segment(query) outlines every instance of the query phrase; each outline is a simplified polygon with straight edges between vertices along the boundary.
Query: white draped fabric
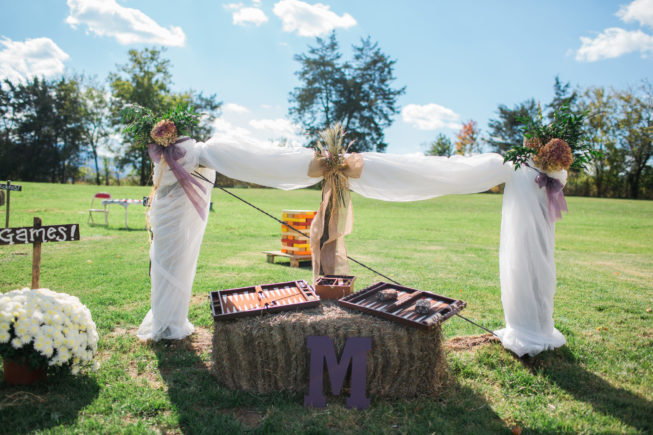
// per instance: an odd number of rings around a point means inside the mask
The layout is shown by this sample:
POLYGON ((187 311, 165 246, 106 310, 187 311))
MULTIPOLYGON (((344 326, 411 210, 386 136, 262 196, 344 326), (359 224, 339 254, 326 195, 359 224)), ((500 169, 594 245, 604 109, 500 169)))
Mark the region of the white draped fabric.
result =
POLYGON ((468 157, 458 156, 450 157, 397 155, 374 153, 362 153, 364 164, 361 178, 350 180, 351 189, 365 197, 387 201, 417 201, 449 194, 467 194, 485 191, 505 181, 512 175, 513 168, 503 164, 503 158, 497 154, 484 154, 468 157))
MULTIPOLYGON (((506 328, 497 332, 504 346, 520 356, 527 353, 532 355, 563 345, 566 339, 553 326, 553 299, 555 290, 554 235, 555 224, 548 218, 546 192, 535 184, 536 171, 527 167, 515 171, 511 165, 504 164, 501 155, 490 153, 467 157, 406 156, 363 152, 364 167, 360 179, 349 179, 352 190, 368 198, 390 201, 409 201, 422 200, 443 195, 481 192, 501 183, 506 183, 503 201, 500 258, 500 276, 506 328)), ((177 303, 186 301, 185 315, 204 225, 179 187, 175 198, 157 197, 151 212, 154 240, 151 253, 153 260, 152 274, 153 312, 155 300, 184 295, 177 303), (167 229, 164 222, 179 222, 175 232, 167 229), (188 286, 173 295, 172 288, 178 289, 175 279, 188 286), (175 238, 163 246, 163 234, 169 234, 175 238), (193 243, 182 242, 181 238, 193 239, 193 243), (190 233, 180 237, 183 227, 190 233), (183 217, 183 222, 167 214, 183 217), (158 200, 166 203, 155 208, 158 200), (159 292, 160 281, 166 287, 159 292), (155 267, 155 257, 162 267, 155 267), (173 252, 159 253, 160 249, 173 252), (161 257, 168 261, 163 265, 161 257), (155 281, 155 273, 160 275, 155 281)), ((316 184, 317 178, 308 177, 307 169, 314 152, 304 148, 265 147, 256 144, 212 139, 205 143, 183 142, 189 150, 183 167, 206 166, 234 179, 287 190, 316 184)), ((566 173, 554 174, 558 178, 566 178, 566 173)))
MULTIPOLYGON (((503 201, 500 248, 500 270, 501 292, 506 328, 495 332, 505 347, 521 357, 525 354, 533 356, 544 350, 550 350, 565 344, 566 340, 553 324, 553 302, 556 285, 556 270, 554 258, 555 224, 548 215, 546 190, 541 188, 535 183, 536 171, 528 167, 514 172, 506 182, 503 201)), ((556 174, 562 182, 566 182, 566 173, 556 174)))
POLYGON ((312 150, 305 148, 294 148, 263 146, 255 143, 239 142, 211 139, 205 143, 198 143, 200 164, 214 169, 222 174, 234 179, 266 186, 288 190, 305 187, 318 183, 319 179, 307 176, 308 165, 314 154, 312 150))
MULTIPOLYGON (((194 331, 194 327, 187 318, 198 256, 206 224, 200 217, 167 165, 161 173, 161 164, 154 164, 154 180, 161 174, 160 185, 154 196, 149 214, 153 237, 150 253, 151 265, 151 308, 137 331, 137 336, 142 340, 181 339, 189 335, 194 331)), ((191 172, 196 169, 209 180, 214 180, 215 171, 204 168, 198 169, 198 153, 194 141, 189 140, 177 145, 187 151, 185 156, 178 161, 187 171, 191 172)), ((213 185, 203 182, 206 192, 203 196, 206 202, 207 213, 213 185)))

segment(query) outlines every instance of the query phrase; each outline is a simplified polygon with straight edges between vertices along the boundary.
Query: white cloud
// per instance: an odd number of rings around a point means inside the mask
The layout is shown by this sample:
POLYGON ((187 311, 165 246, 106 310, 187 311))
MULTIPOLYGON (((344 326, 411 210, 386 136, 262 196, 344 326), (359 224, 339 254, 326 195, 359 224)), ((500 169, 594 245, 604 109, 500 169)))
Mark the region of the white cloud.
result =
POLYGON ((67 0, 70 11, 70 15, 66 18, 66 22, 75 29, 79 25, 86 25, 87 31, 102 36, 114 37, 122 45, 141 43, 148 43, 169 46, 184 46, 186 37, 182 29, 176 26, 165 28, 161 26, 138 9, 134 9, 121 6, 114 0, 67 0))
POLYGON ((637 21, 642 25, 653 27, 653 0, 636 0, 627 5, 621 6, 619 10, 616 14, 623 22, 628 23, 633 21, 637 21))
POLYGON ((602 59, 615 58, 628 53, 639 51, 644 58, 649 53, 653 53, 653 36, 646 34, 640 30, 634 31, 629 31, 619 28, 609 28, 594 38, 580 37, 582 44, 576 53, 576 61, 594 62, 602 59))
POLYGON ((289 121, 283 118, 275 119, 252 119, 248 121, 240 119, 231 119, 229 115, 225 113, 225 116, 216 119, 211 123, 215 130, 213 137, 218 141, 252 143, 263 146, 278 146, 280 139, 286 139, 286 146, 295 147, 301 147, 303 143, 303 138, 297 133, 298 129, 289 121), (254 130, 241 126, 246 125, 253 128, 254 130))
POLYGON ((285 137, 287 138, 297 136, 299 129, 292 122, 284 118, 279 118, 275 119, 270 119, 250 120, 249 125, 258 130, 266 130, 273 134, 274 137, 285 137))
POLYGON ((404 107, 401 112, 403 121, 416 127, 421 130, 435 130, 443 128, 456 129, 461 128, 461 124, 458 122, 460 117, 452 110, 443 106, 433 103, 423 105, 409 104, 404 107))
POLYGON ((0 39, 0 44, 4 45, 4 50, 0 51, 0 78, 4 79, 6 78, 14 82, 22 82, 26 79, 36 76, 43 76, 47 77, 60 74, 64 72, 65 67, 64 62, 70 57, 58 45, 49 38, 42 37, 40 38, 28 39, 24 41, 13 41, 7 38, 0 39))
POLYGON ((313 5, 297 0, 282 0, 274 5, 273 12, 283 21, 283 30, 287 32, 292 32, 296 31, 298 35, 302 36, 311 37, 322 35, 336 28, 348 28, 358 24, 350 14, 346 13, 340 16, 330 10, 330 6, 319 3, 313 5))
POLYGON ((227 113, 244 114, 251 112, 245 107, 235 103, 227 103, 223 105, 222 109, 224 113, 227 113))
POLYGON ((244 26, 248 24, 252 24, 258 26, 268 21, 268 17, 266 15, 258 6, 260 6, 260 2, 254 1, 254 7, 246 7, 241 3, 235 3, 224 5, 225 9, 233 11, 232 16, 232 21, 234 25, 239 25, 244 26))
POLYGON ((215 130, 215 135, 219 135, 225 137, 230 137, 236 139, 236 140, 245 138, 249 140, 252 136, 251 131, 245 128, 240 127, 236 126, 232 123, 223 117, 218 117, 211 123, 215 130))
MULTIPOLYGON (((604 59, 616 58, 629 53, 638 52, 644 57, 653 52, 653 36, 639 30, 630 31, 616 27, 606 29, 595 37, 580 37, 581 46, 576 52, 575 59, 579 61, 592 62, 604 59)), ((641 25, 653 26, 653 0, 634 0, 630 4, 621 6, 616 15, 625 23, 636 21, 641 25)))

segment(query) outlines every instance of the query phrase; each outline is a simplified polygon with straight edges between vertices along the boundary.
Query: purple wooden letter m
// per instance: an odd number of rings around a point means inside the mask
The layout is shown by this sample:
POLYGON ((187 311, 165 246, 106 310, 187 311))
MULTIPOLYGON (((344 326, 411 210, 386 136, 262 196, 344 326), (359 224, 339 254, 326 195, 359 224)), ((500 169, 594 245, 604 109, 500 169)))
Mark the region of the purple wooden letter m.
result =
POLYGON ((348 368, 351 364, 351 393, 346 403, 348 408, 364 409, 369 407, 370 401, 366 394, 366 383, 367 353, 371 348, 371 337, 353 337, 347 339, 339 363, 336 355, 333 340, 326 336, 308 336, 307 341, 307 346, 310 351, 309 394, 305 396, 304 405, 321 408, 326 406, 326 399, 323 392, 323 378, 324 360, 326 362, 332 393, 337 396, 342 388, 348 368))

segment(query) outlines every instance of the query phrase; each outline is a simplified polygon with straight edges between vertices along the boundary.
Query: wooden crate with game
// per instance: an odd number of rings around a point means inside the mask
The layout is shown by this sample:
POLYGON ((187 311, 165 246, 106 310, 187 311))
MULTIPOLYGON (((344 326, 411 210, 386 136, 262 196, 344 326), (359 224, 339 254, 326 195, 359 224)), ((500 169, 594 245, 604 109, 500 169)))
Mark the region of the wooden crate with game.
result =
POLYGON ((315 293, 313 287, 302 280, 288 282, 265 284, 239 288, 220 290, 210 292, 210 302, 213 316, 215 320, 227 319, 257 315, 258 314, 309 308, 319 305, 320 299, 315 293))

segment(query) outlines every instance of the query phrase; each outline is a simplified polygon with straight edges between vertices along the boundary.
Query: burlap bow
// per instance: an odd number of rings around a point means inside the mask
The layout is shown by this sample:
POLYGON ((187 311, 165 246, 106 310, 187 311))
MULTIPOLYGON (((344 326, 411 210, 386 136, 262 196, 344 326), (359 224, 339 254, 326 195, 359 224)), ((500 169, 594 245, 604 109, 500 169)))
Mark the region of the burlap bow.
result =
POLYGON ((363 168, 363 160, 360 154, 353 153, 344 159, 344 163, 338 168, 329 169, 325 163, 326 158, 315 158, 309 163, 308 175, 312 177, 323 177, 322 200, 318 211, 311 225, 310 234, 314 282, 319 275, 333 274, 346 275, 350 272, 344 238, 345 235, 350 234, 353 229, 353 212, 349 190, 349 178, 360 178, 363 168))

